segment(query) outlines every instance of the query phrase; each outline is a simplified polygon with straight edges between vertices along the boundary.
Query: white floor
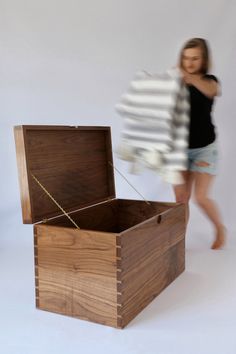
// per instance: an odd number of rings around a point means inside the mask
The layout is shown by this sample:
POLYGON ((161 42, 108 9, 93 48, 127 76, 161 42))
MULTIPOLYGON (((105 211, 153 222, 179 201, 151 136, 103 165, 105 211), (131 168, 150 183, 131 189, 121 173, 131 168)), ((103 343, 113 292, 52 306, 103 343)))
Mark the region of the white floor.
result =
POLYGON ((32 225, 22 225, 20 215, 12 212, 12 216, 1 215, 0 254, 0 282, 1 290, 0 313, 0 354, 87 354, 98 353, 121 354, 179 354, 236 354, 236 280, 235 275, 236 245, 233 239, 233 230, 229 230, 229 240, 225 250, 217 251, 210 250, 210 245, 213 237, 211 228, 203 221, 193 220, 189 226, 186 244, 186 271, 166 289, 123 330, 117 330, 112 328, 35 309, 34 302, 33 235, 32 225))

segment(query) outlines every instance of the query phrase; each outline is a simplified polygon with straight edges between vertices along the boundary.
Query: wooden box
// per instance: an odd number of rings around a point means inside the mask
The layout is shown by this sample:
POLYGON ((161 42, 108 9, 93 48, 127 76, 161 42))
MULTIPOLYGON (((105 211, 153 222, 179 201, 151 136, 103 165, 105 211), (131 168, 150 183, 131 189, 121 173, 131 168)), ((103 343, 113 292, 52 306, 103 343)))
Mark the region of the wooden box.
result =
POLYGON ((183 204, 160 202, 146 202, 142 200, 115 199, 115 192, 110 127, 31 126, 16 126, 15 136, 23 218, 23 223, 34 223, 34 235, 36 306, 40 309, 71 316, 119 328, 123 328, 168 285, 185 269, 185 208, 183 204), (69 215, 79 227, 79 229, 68 219, 42 188, 42 185, 69 215), (40 186, 33 176, 40 182, 40 186))

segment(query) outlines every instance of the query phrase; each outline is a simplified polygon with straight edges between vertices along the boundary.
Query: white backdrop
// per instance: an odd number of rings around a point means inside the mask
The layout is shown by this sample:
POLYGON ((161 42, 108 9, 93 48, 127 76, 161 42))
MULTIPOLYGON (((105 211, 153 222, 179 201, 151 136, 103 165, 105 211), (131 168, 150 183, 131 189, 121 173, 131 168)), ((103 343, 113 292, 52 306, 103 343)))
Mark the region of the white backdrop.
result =
MULTIPOLYGON (((221 154, 220 174, 217 178, 213 191, 216 198, 221 205, 226 223, 235 225, 234 210, 236 203, 236 193, 233 187, 234 158, 236 122, 233 109, 235 89, 236 28, 235 23, 236 3, 232 1, 210 0, 187 1, 149 0, 102 0, 98 1, 58 0, 21 0, 0 0, 0 98, 1 126, 0 135, 1 147, 0 151, 1 171, 1 197, 0 212, 9 214, 20 207, 13 135, 13 126, 21 124, 106 125, 112 126, 113 148, 118 141, 122 123, 113 106, 119 99, 136 70, 141 69, 158 72, 176 64, 180 48, 186 39, 197 36, 207 38, 210 42, 213 54, 213 71, 221 80, 224 94, 216 102, 214 115, 220 140, 221 154)), ((175 200, 171 187, 161 182, 158 176, 147 171, 140 176, 129 175, 127 164, 115 159, 115 164, 126 176, 149 200, 175 200)), ((116 176, 116 190, 119 197, 140 198, 121 177, 116 176)))
MULTIPOLYGON (((235 297, 236 285, 234 272, 235 266, 235 246, 233 236, 236 226, 236 193, 234 185, 236 133, 236 123, 234 110, 236 85, 236 27, 235 22, 236 2, 232 0, 98 0, 0 0, 0 168, 0 284, 1 288, 0 313, 0 341, 2 351, 6 354, 48 354, 102 353, 113 348, 112 354, 158 354, 223 354, 234 354, 236 346, 235 338, 236 314, 235 297), (212 252, 209 248, 213 232, 208 233, 210 224, 192 203, 189 233, 187 238, 186 271, 138 316, 126 330, 120 332, 109 328, 53 314, 35 310, 34 303, 32 225, 22 225, 13 131, 13 125, 30 124, 86 125, 108 125, 112 127, 113 148, 118 143, 122 122, 114 108, 137 69, 145 69, 151 72, 160 72, 176 64, 180 48, 184 41, 192 37, 203 37, 209 40, 213 54, 213 73, 221 80, 223 94, 215 102, 214 119, 219 137, 220 153, 220 172, 216 179, 212 192, 220 207, 231 238, 226 252, 212 252)), ((114 163, 146 198, 152 200, 174 200, 174 194, 170 186, 162 182, 158 176, 148 170, 139 176, 129 175, 127 164, 114 157, 114 163)), ((117 197, 141 199, 120 176, 116 174, 117 197)))

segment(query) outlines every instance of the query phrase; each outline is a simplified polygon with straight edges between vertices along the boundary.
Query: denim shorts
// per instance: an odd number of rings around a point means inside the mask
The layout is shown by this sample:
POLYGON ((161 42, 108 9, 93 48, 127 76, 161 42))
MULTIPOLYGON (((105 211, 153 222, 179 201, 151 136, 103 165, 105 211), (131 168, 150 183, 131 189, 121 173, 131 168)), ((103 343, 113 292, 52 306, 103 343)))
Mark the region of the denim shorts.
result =
POLYGON ((217 174, 218 162, 218 145, 216 139, 214 142, 204 147, 200 148, 192 148, 187 150, 188 160, 188 170, 198 172, 206 173, 210 174, 215 175, 217 174), (199 166, 197 163, 199 162, 205 162, 209 164, 208 166, 199 166))

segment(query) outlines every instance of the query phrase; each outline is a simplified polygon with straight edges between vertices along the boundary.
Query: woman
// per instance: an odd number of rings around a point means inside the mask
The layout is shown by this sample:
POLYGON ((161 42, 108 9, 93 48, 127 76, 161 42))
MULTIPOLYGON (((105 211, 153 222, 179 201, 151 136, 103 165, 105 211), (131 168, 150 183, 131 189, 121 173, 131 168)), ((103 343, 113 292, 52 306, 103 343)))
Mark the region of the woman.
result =
POLYGON ((225 243, 226 231, 221 218, 217 205, 213 200, 209 198, 209 191, 216 174, 218 151, 215 129, 211 117, 211 110, 215 95, 219 95, 219 84, 216 77, 208 74, 209 66, 209 50, 206 41, 200 38, 194 38, 186 42, 180 54, 179 65, 183 75, 183 79, 189 89, 190 97, 190 125, 188 155, 188 170, 183 172, 184 184, 174 186, 176 202, 186 203, 186 225, 189 218, 189 200, 194 186, 194 196, 197 203, 213 223, 215 228, 215 239, 212 245, 212 249, 219 249, 223 247, 225 243))

